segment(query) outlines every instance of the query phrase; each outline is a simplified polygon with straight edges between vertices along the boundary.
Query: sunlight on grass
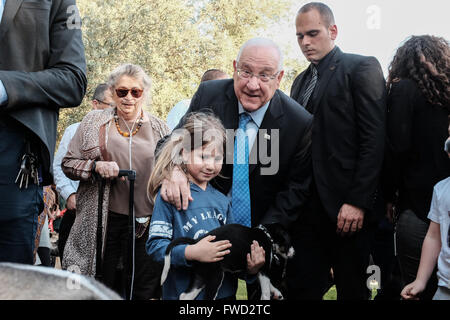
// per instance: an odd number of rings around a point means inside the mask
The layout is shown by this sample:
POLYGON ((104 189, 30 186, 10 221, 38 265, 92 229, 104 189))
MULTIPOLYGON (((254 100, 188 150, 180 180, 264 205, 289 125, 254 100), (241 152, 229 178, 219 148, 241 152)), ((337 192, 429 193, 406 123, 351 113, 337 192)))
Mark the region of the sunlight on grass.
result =
POLYGON ((238 288, 236 296, 237 300, 247 300, 247 294, 246 285, 245 281, 241 280, 239 280, 238 283, 238 288))
MULTIPOLYGON (((245 281, 239 279, 238 283, 238 287, 237 294, 236 293, 237 300, 247 300, 247 294, 246 285, 245 281)), ((323 300, 337 300, 337 296, 336 287, 334 286, 332 287, 331 287, 329 291, 324 295, 323 300)), ((377 291, 374 289, 372 292, 372 296, 371 300, 373 300, 376 295, 377 291)))

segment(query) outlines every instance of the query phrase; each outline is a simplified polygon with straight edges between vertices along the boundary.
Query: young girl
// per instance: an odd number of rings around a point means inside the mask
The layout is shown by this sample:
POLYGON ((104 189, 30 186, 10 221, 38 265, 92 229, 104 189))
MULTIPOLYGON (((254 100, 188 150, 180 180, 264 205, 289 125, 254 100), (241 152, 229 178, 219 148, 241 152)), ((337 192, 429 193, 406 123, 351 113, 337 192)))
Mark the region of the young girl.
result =
MULTIPOLYGON (((149 181, 148 193, 150 199, 154 199, 154 208, 150 226, 150 234, 146 245, 147 253, 155 260, 163 264, 166 248, 172 240, 181 237, 189 237, 195 239, 224 224, 231 222, 231 204, 228 198, 210 185, 209 181, 219 174, 222 167, 225 142, 225 130, 219 119, 211 115, 203 113, 192 113, 187 118, 184 126, 173 133, 171 137, 163 146, 149 181), (186 211, 180 212, 172 205, 162 200, 158 189, 162 181, 176 164, 180 166, 187 175, 190 185, 191 193, 195 201, 191 201, 186 211)), ((190 261, 195 260, 203 262, 216 262, 222 260, 224 255, 229 254, 231 245, 228 240, 214 242, 214 236, 207 236, 194 245, 179 245, 172 250, 171 259, 172 267, 163 286, 163 299, 179 299, 180 294, 187 289, 189 282, 189 271, 190 261)), ((237 288, 237 279, 228 273, 224 279, 216 299, 234 298, 237 288)), ((202 291, 196 299, 203 299, 202 291)))
MULTIPOLYGON (((420 263, 415 281, 405 286, 401 293, 402 298, 416 300, 420 294, 424 290, 437 262, 438 266, 438 270, 437 274, 438 280, 438 288, 432 300, 450 300, 450 176, 435 185, 432 200, 430 211, 428 217, 431 221, 422 248, 420 263)), ((449 136, 446 142, 445 149, 450 159, 450 125, 448 126, 449 136)))

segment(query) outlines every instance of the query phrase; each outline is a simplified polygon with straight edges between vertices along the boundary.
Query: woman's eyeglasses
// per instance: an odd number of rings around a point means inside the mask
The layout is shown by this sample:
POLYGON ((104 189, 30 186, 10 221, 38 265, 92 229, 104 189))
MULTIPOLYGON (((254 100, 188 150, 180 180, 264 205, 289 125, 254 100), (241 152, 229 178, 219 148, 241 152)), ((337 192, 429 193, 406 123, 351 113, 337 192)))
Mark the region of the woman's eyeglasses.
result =
POLYGON ((117 88, 119 89, 115 89, 115 91, 118 97, 121 98, 126 97, 128 94, 128 92, 131 92, 132 97, 136 98, 140 98, 142 96, 143 90, 141 89, 134 88, 130 89, 122 88, 117 88))

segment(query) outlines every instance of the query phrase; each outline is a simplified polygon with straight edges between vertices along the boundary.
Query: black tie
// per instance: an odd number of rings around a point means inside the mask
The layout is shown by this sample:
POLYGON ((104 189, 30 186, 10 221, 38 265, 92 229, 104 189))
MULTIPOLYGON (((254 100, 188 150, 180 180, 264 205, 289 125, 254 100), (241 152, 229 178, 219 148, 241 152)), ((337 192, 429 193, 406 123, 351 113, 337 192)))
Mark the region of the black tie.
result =
POLYGON ((302 103, 303 107, 307 108, 306 107, 307 105, 317 82, 318 76, 317 70, 314 65, 311 64, 311 68, 312 74, 310 81, 307 87, 303 96, 302 103))

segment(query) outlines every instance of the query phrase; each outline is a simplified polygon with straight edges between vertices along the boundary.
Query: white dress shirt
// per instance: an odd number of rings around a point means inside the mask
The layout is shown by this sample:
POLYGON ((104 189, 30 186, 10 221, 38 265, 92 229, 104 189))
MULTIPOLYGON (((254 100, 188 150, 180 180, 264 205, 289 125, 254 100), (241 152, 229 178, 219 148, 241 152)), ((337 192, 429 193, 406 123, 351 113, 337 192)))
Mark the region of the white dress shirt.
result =
POLYGON ((80 124, 81 123, 75 123, 66 128, 66 129, 61 140, 57 151, 54 158, 53 165, 54 183, 55 181, 56 188, 60 195, 67 201, 70 195, 77 192, 79 181, 75 181, 68 178, 63 172, 61 166, 62 159, 63 159, 67 152, 68 146, 80 124))

